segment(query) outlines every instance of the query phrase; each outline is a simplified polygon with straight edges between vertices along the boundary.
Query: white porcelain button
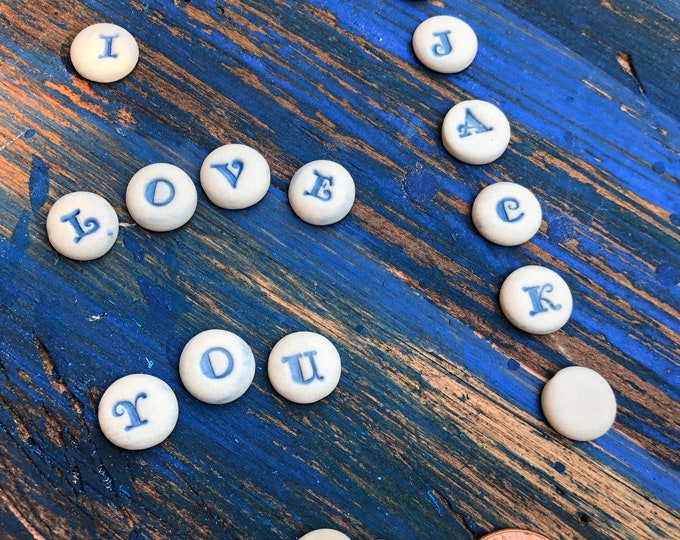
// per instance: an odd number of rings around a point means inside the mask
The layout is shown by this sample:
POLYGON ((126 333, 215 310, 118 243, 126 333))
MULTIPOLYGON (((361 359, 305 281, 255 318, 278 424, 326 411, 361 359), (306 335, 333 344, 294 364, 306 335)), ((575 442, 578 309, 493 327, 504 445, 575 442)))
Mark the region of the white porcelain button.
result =
POLYGON ((302 536, 299 540, 351 540, 348 536, 341 532, 336 530, 327 528, 317 529, 309 532, 302 536))
POLYGON ((202 332, 193 337, 185 346, 180 356, 179 371, 182 382, 188 391, 199 400, 212 404, 223 404, 231 402, 243 395, 253 381, 256 367, 252 351, 245 341, 234 333, 219 329, 210 329, 202 332))
POLYGON ((119 222, 117 214, 113 208, 104 198, 97 194, 83 191, 77 191, 63 196, 54 203, 47 215, 46 226, 49 241, 58 252, 67 257, 77 260, 91 260, 100 257, 109 251, 116 241, 119 229, 119 222))
POLYGON ((542 213, 540 204, 534 194, 528 189, 518 184, 510 182, 502 182, 489 185, 480 191, 473 204, 471 212, 472 220, 479 233, 488 240, 497 244, 505 246, 513 246, 521 244, 532 238, 538 230, 542 221, 542 213))
POLYGON ((528 265, 515 270, 506 278, 501 287, 499 296, 500 306, 504 314, 513 325, 529 333, 536 334, 548 334, 561 328, 568 320, 571 314, 573 303, 571 292, 568 285, 561 276, 552 270, 538 265, 528 265))
POLYGON ((442 127, 442 137, 444 146, 450 154, 461 161, 469 164, 480 165, 489 163, 500 157, 506 149, 509 143, 511 134, 510 126, 506 116, 499 108, 488 102, 480 100, 467 100, 459 103, 452 107, 446 115, 442 127))
POLYGON ((460 72, 469 66, 476 56, 478 45, 476 34, 470 26, 464 21, 454 17, 445 15, 432 17, 422 22, 415 31, 412 38, 412 44, 416 57, 426 66, 435 71, 448 74, 460 72))
POLYGON ((200 183, 206 194, 213 204, 226 209, 242 209, 252 206, 261 200, 267 192, 270 185, 270 169, 267 161, 258 151, 248 146, 240 144, 228 144, 215 149, 205 158, 200 171, 200 183))
POLYGON ((303 331, 290 334, 281 339, 271 351, 268 362, 268 374, 271 384, 278 393, 290 401, 304 404, 316 402, 330 394, 336 387, 339 381, 341 373, 341 360, 338 352, 334 345, 325 337, 316 333, 303 331))
POLYGON ((145 374, 131 374, 117 380, 109 386, 100 399, 98 411, 98 418, 101 430, 108 440, 119 447, 130 450, 139 450, 149 448, 160 443, 168 437, 176 425, 179 411, 177 399, 172 389, 162 380, 154 376, 145 374))
POLYGON ((288 195, 290 204, 294 212, 304 221, 311 224, 321 226, 336 223, 345 217, 350 211, 355 199, 355 186, 352 176, 343 166, 335 162, 327 160, 318 160, 305 164, 294 174, 289 186, 288 195))
POLYGON ((181 169, 174 165, 166 163, 155 163, 142 168, 131 178, 126 191, 126 205, 133 220, 141 226, 151 231, 162 232, 174 230, 188 222, 195 212, 197 205, 197 190, 191 178, 181 169))
POLYGON ((108 83, 120 80, 131 72, 138 62, 139 52, 136 40, 126 29, 111 23, 99 23, 87 27, 77 34, 70 47, 70 55, 73 66, 82 77, 95 82, 108 83))
POLYGON ((604 435, 611 427, 615 420, 617 407, 615 395, 608 382, 597 372, 588 368, 577 366, 570 366, 559 371, 545 384, 541 397, 541 406, 547 421, 558 433, 570 439, 578 441, 589 441, 604 435))

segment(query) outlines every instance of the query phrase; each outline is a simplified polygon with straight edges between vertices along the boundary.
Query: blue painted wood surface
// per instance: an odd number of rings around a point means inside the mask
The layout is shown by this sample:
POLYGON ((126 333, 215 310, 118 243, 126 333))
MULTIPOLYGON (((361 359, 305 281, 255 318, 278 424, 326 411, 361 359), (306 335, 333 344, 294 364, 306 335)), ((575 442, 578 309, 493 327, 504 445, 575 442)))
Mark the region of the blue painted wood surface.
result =
POLYGON ((679 4, 668 1, 489 2, 305 0, 211 2, 206 0, 164 2, 7 0, 0 7, 0 247, 3 262, 0 289, 0 520, 5 538, 295 538, 316 527, 338 527, 353 538, 417 539, 473 538, 502 527, 526 527, 556 538, 680 538, 680 121, 679 4), (198 212, 187 225, 171 233, 149 233, 134 225, 123 203, 127 181, 142 165, 162 161, 178 164, 196 180, 203 158, 228 141, 249 144, 264 153, 272 169, 272 187, 262 203, 243 211, 218 210, 199 189, 198 212), (178 393, 180 421, 168 441, 144 452, 123 451, 107 443, 96 423, 98 398, 114 379, 136 371, 160 376, 178 393), (188 338, 211 326, 235 331, 252 346, 259 366, 252 386, 240 400, 225 406, 202 405, 183 389, 177 371, 178 357, 188 338), (543 383, 560 368, 574 364, 595 368, 609 380, 619 399, 614 429, 592 443, 574 443, 557 435, 543 419, 538 401, 543 383), (318 331, 336 343, 344 362, 338 390, 320 403, 300 407, 278 397, 265 376, 268 351, 283 334, 302 329, 318 331), (123 222, 118 242, 106 257, 86 264, 67 260, 50 248, 45 231, 46 212, 59 196, 77 189, 95 190, 112 202, 123 222), (497 289, 511 270, 533 262, 559 270, 572 288, 576 306, 570 322, 555 335, 531 336, 513 328, 499 311, 497 289), (515 181, 533 189, 544 209, 544 224, 534 240, 515 249, 491 245, 479 236, 469 220, 470 205, 479 189, 498 180, 515 181), (481 167, 460 164, 447 154, 440 141, 440 123, 451 105, 466 97, 494 101, 509 117, 514 132, 509 149, 497 162, 481 167), (337 225, 317 229, 298 220, 287 205, 286 184, 299 165, 318 158, 338 160, 350 170, 358 187, 353 212, 337 225), (128 78, 110 85, 87 83, 75 73, 68 59, 68 44, 82 27, 104 20, 130 29, 140 44, 140 63, 128 78), (473 65, 458 75, 438 75, 417 63, 410 46, 411 33, 423 19, 445 13, 463 18, 475 29, 481 46, 473 65))

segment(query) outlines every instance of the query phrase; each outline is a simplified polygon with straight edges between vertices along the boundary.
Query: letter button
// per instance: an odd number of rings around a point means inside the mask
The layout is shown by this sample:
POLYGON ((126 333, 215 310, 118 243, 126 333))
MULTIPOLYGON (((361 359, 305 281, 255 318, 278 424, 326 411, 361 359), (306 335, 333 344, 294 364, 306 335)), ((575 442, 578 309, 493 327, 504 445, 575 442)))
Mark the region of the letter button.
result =
POLYGON ((200 178, 201 186, 212 203, 222 208, 229 209, 243 209, 258 203, 266 194, 270 185, 270 168, 265 158, 256 150, 248 146, 240 144, 228 144, 214 150, 204 159, 200 172, 200 178))
POLYGON ((289 202, 294 212, 305 222, 319 226, 334 224, 344 218, 350 211, 355 199, 355 186, 352 176, 343 166, 335 162, 327 160, 317 160, 302 166, 294 175, 291 180, 288 191, 289 202))
POLYGON ((94 82, 109 83, 122 79, 132 71, 138 62, 139 52, 136 40, 126 29, 111 23, 99 23, 87 27, 77 34, 70 47, 70 58, 75 69, 83 77, 94 82))
POLYGON ((72 259, 84 261, 95 259, 102 256, 109 251, 116 241, 119 229, 119 222, 117 214, 113 208, 104 198, 97 194, 83 191, 77 191, 63 196, 54 203, 47 215, 46 226, 49 242, 61 254, 72 259))
POLYGON ((226 330, 213 329, 202 332, 191 338, 182 351, 179 362, 180 377, 186 389, 196 398, 206 403, 215 404, 224 404, 234 401, 246 392, 253 380, 256 367, 252 351, 245 341, 237 335, 226 330))
POLYGON ((500 182, 487 186, 479 192, 473 203, 471 213, 473 223, 481 235, 490 241, 503 246, 513 246, 521 244, 532 238, 538 230, 542 221, 542 213, 540 204, 532 192, 521 185, 510 182, 500 182))
POLYGON ((197 205, 197 191, 193 181, 183 170, 174 165, 166 163, 155 163, 142 168, 129 181, 126 192, 126 205, 133 220, 146 229, 158 232, 164 232, 176 229, 188 222, 195 212, 197 205))
POLYGON ((178 401, 172 389, 162 380, 154 376, 145 374, 131 374, 117 380, 109 386, 100 399, 98 410, 98 419, 101 430, 108 440, 119 447, 130 450, 146 449, 160 443, 168 437, 174 429, 179 415, 178 401))
POLYGON ((541 406, 547 421, 558 433, 570 439, 578 441, 591 441, 603 435, 611 428, 615 420, 617 408, 615 395, 608 382, 597 372, 588 368, 577 366, 570 366, 560 370, 546 383, 541 395, 541 406))
POLYGON ((572 311, 573 303, 571 292, 568 285, 561 276, 552 270, 538 265, 528 265, 513 271, 505 280, 500 288, 499 299, 501 310, 509 321, 518 328, 532 334, 549 334, 561 328, 569 319, 572 311))
POLYGON ((440 15, 424 20, 416 29, 412 38, 412 44, 416 57, 427 67, 438 72, 448 74, 460 72, 469 66, 475 58, 478 47, 478 41, 474 30, 463 20, 448 15, 440 15))
POLYGON ((510 125, 504 113, 496 106, 488 102, 480 100, 468 100, 459 103, 452 107, 444 118, 442 129, 442 136, 443 144, 447 151, 458 160, 469 164, 478 165, 487 164, 495 160, 503 154, 509 144, 511 133, 510 125))
POLYGON ((328 528, 323 528, 311 531, 302 536, 299 540, 351 540, 348 536, 341 532, 337 530, 328 528))
POLYGON ((268 375, 271 383, 275 390, 285 398, 293 402, 304 404, 312 403, 320 400, 328 395, 337 387, 341 374, 341 360, 338 352, 334 345, 326 338, 319 334, 311 332, 295 332, 284 337, 273 347, 268 360, 268 375))

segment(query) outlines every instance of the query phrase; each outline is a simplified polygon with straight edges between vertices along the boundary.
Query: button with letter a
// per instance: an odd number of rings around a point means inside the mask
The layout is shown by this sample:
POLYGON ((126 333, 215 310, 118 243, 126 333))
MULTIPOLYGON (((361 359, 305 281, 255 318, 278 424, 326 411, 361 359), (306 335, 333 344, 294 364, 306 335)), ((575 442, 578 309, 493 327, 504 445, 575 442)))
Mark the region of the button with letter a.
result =
POLYGON ((427 67, 435 71, 448 74, 460 72, 469 66, 475 58, 478 46, 476 34, 466 22, 451 16, 442 15, 429 18, 421 23, 416 29, 412 38, 412 45, 417 58, 427 67))
POLYGON ((133 36, 122 27, 109 23, 98 23, 83 29, 74 39, 70 48, 70 58, 75 69, 83 77, 94 82, 109 83, 121 79, 130 73, 138 63, 139 51, 137 43, 133 36))
POLYGON ((512 246, 519 245, 531 239, 538 230, 542 221, 542 212, 540 204, 532 192, 521 185, 510 182, 499 182, 487 186, 479 192, 473 203, 471 213, 472 220, 479 233, 490 241, 503 246, 512 246))
POLYGON ((101 430, 108 440, 119 447, 130 450, 139 450, 149 448, 160 443, 168 437, 175 427, 179 413, 178 402, 172 389, 162 379, 146 374, 131 374, 118 379, 108 387, 101 397, 98 408, 98 419, 101 430))
POLYGON ((536 334, 549 334, 561 328, 569 319, 572 311, 573 301, 570 288, 561 276, 552 270, 538 265, 528 265, 513 271, 505 280, 500 288, 499 297, 501 310, 510 322, 517 327, 529 333, 536 334))
POLYGON ((280 395, 293 402, 306 404, 318 401, 331 393, 336 387, 339 381, 341 373, 341 360, 338 352, 334 345, 326 338, 319 334, 311 332, 297 332, 288 335, 283 338, 275 345, 270 354, 268 362, 268 373, 271 384, 280 395))
POLYGON ((442 139, 445 147, 449 153, 459 160, 469 164, 480 165, 489 163, 501 156, 509 144, 511 133, 509 122, 503 112, 496 106, 488 102, 480 100, 468 100, 459 103, 452 107, 446 115, 442 127, 442 139))

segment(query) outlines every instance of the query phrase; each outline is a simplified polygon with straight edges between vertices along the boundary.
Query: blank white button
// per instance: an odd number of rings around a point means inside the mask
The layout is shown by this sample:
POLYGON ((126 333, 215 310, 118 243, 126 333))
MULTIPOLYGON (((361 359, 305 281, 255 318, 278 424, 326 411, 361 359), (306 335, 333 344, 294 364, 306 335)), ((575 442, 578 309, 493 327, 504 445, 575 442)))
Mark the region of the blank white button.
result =
POLYGON ((417 58, 426 66, 435 71, 448 74, 460 72, 469 66, 476 56, 478 45, 476 34, 466 22, 451 16, 442 15, 429 18, 421 23, 414 32, 412 39, 412 45, 417 58))
POLYGON ((503 154, 509 144, 511 133, 509 122, 503 112, 496 106, 488 102, 480 100, 467 100, 459 103, 452 107, 445 117, 442 128, 442 137, 444 146, 451 155, 463 162, 476 165, 486 164, 495 160, 503 154))
POLYGON ((73 66, 82 77, 95 82, 108 83, 121 79, 130 73, 138 62, 139 52, 136 40, 126 29, 111 23, 99 23, 87 27, 78 33, 70 46, 70 55, 73 66))
POLYGON ((195 212, 197 205, 197 190, 191 178, 181 169, 174 165, 166 163, 155 163, 141 169, 131 178, 126 191, 126 202, 128 210, 133 220, 141 226, 152 231, 162 232, 174 230, 188 222, 195 212))
POLYGON ((181 380, 188 391, 199 400, 212 404, 224 404, 235 400, 244 394, 252 382, 256 368, 253 353, 245 341, 237 335, 226 330, 213 329, 202 332, 193 337, 185 346, 180 356, 179 369, 181 380))
POLYGON ((298 540, 351 540, 348 536, 341 532, 333 529, 325 528, 311 531, 304 535, 298 540))
POLYGON ((335 162, 327 160, 318 160, 305 164, 294 174, 289 186, 288 195, 290 204, 294 212, 303 220, 308 223, 321 226, 336 223, 345 217, 350 211, 355 199, 355 186, 352 176, 343 166, 335 162))
POLYGON ((177 422, 179 410, 176 396, 172 390, 162 379, 146 374, 133 374, 122 377, 111 384, 101 397, 98 410, 98 418, 101 430, 108 440, 119 447, 130 450, 139 450, 149 448, 165 440, 173 430, 177 422))
POLYGON ((473 204, 471 212, 473 222, 480 234, 490 241, 503 246, 513 246, 521 244, 531 239, 538 230, 542 221, 542 213, 540 204, 533 193, 523 186, 510 182, 502 182, 489 185, 480 191, 473 204))
POLYGON ((271 384, 278 393, 290 401, 303 404, 316 402, 330 394, 336 387, 339 381, 341 373, 341 360, 338 352, 334 345, 326 338, 319 334, 311 332, 297 332, 288 335, 283 338, 275 345, 270 354, 268 362, 268 374, 271 384))
POLYGON ((561 435, 576 441, 589 441, 604 435, 611 427, 615 420, 617 407, 615 395, 607 381, 597 372, 588 368, 577 366, 570 366, 559 371, 545 384, 541 397, 542 410, 549 424, 561 435))
POLYGON ((552 270, 538 265, 528 265, 515 270, 506 278, 501 287, 499 296, 500 306, 504 314, 513 325, 529 333, 536 334, 548 334, 561 328, 568 320, 571 314, 573 303, 571 292, 568 285, 561 276, 552 270))
POLYGON ((270 169, 267 161, 258 151, 248 146, 240 144, 228 144, 215 149, 205 158, 200 171, 200 183, 206 194, 213 204, 226 209, 242 209, 252 206, 261 200, 266 194, 270 185, 270 169))
POLYGON ((48 213, 46 224, 48 238, 53 247, 64 256, 77 260, 90 260, 98 258, 108 252, 116 241, 119 229, 119 223, 117 215, 112 206, 101 196, 92 192, 77 191, 63 196, 55 202, 48 213))

